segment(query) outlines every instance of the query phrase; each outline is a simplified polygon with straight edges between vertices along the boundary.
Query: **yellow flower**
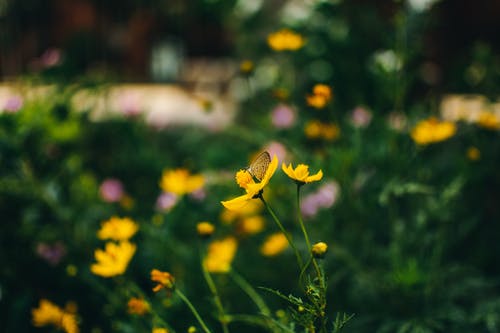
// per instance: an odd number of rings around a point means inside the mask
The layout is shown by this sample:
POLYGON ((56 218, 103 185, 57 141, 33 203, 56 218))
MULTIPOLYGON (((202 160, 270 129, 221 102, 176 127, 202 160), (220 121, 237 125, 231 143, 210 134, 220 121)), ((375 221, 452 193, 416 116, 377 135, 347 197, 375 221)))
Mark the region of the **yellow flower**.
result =
POLYGON ((151 274, 151 280, 158 283, 153 289, 154 292, 157 292, 161 290, 161 289, 165 289, 169 291, 174 289, 175 283, 175 279, 172 274, 168 272, 164 272, 157 269, 153 269, 150 274, 151 274))
POLYGON ((231 265, 233 259, 237 249, 237 242, 235 238, 230 236, 221 240, 216 240, 209 244, 207 256, 205 258, 203 263, 207 271, 214 273, 225 273, 229 272, 231 265))
POLYGON ((78 333, 79 331, 75 314, 70 313, 62 309, 56 305, 46 299, 42 299, 39 303, 39 307, 32 310, 32 314, 33 326, 40 327, 48 325, 53 325, 67 333, 78 333))
POLYGON ((104 251, 100 249, 95 250, 95 256, 97 263, 91 265, 91 271, 95 274, 104 277, 111 277, 123 274, 127 267, 136 250, 136 246, 133 244, 126 241, 123 241, 117 244, 112 242, 106 243, 104 251))
POLYGON ((424 145, 428 144, 442 141, 447 139, 454 135, 456 131, 456 127, 453 122, 441 121, 433 117, 432 117, 418 123, 411 132, 411 137, 417 144, 424 145))
POLYGON ((316 84, 313 88, 313 94, 311 95, 307 95, 306 98, 307 104, 312 107, 319 109, 324 108, 328 103, 331 100, 332 96, 331 88, 329 86, 322 84, 316 84))
POLYGON ((265 256, 275 256, 281 253, 287 248, 289 244, 287 239, 283 233, 277 233, 270 235, 262 245, 260 249, 261 254, 265 256))
POLYGON ((253 71, 254 67, 254 65, 252 61, 248 60, 245 60, 240 63, 240 71, 245 74, 251 73, 253 71))
POLYGON ((317 120, 314 120, 307 122, 304 128, 304 132, 307 138, 312 139, 317 139, 322 138, 326 140, 331 141, 337 139, 340 135, 340 128, 335 124, 323 123, 317 120))
POLYGON ((263 217, 259 215, 254 215, 256 216, 250 216, 242 219, 238 226, 238 230, 242 233, 248 235, 252 235, 258 233, 263 230, 264 224, 264 219, 263 217))
POLYGON ((199 235, 202 237, 207 237, 212 235, 215 229, 214 225, 208 222, 201 222, 196 225, 198 235, 199 235))
POLYGON ((103 222, 100 229, 97 234, 98 238, 102 240, 109 239, 120 241, 124 241, 129 239, 136 233, 138 229, 138 225, 132 219, 125 217, 126 218, 121 218, 114 216, 108 220, 103 222))
POLYGON ((311 251, 314 257, 317 258, 323 258, 326 252, 327 252, 328 246, 326 243, 322 242, 318 242, 312 246, 311 251))
POLYGON ((485 111, 480 113, 478 118, 476 122, 479 126, 489 129, 493 130, 497 130, 500 129, 500 117, 499 117, 494 113, 485 111))
POLYGON ((150 306, 148 302, 141 298, 131 297, 127 303, 128 311, 131 314, 143 315, 148 312, 149 312, 150 308, 150 306))
POLYGON ((321 122, 315 120, 307 122, 304 129, 304 131, 306 136, 310 139, 315 139, 320 137, 322 132, 322 126, 321 122))
POLYGON ((270 178, 272 177, 276 170, 278 165, 278 160, 276 156, 274 156, 268 167, 261 181, 256 183, 252 177, 249 178, 243 174, 249 174, 247 171, 241 170, 237 173, 237 183, 246 190, 246 194, 227 201, 222 201, 223 206, 230 210, 239 210, 247 204, 251 200, 258 197, 263 189, 269 182, 270 178))
POLYGON ((293 51, 297 50, 303 47, 305 43, 304 39, 301 35, 294 32, 288 29, 283 29, 276 32, 269 34, 267 40, 268 44, 270 48, 276 51, 287 51, 285 50, 293 51))
POLYGON ((168 329, 164 328, 153 328, 152 333, 167 333, 169 332, 168 329))
POLYGON ((302 184, 308 183, 321 180, 323 173, 320 169, 315 175, 309 175, 309 166, 304 164, 300 164, 294 169, 291 163, 287 166, 283 162, 282 169, 286 175, 297 182, 297 183, 302 184))
POLYGON ((189 171, 185 169, 176 169, 174 170, 164 170, 160 182, 160 186, 162 190, 166 192, 170 192, 178 195, 182 195, 190 193, 195 191, 203 187, 205 180, 202 174, 191 175, 189 171))
POLYGON ((340 128, 335 124, 322 124, 321 132, 322 136, 325 140, 332 141, 336 139, 340 136, 340 128))
POLYGON ((248 204, 243 207, 237 211, 231 210, 224 208, 222 212, 221 212, 220 220, 226 224, 229 224, 238 219, 254 215, 261 211, 263 207, 259 201, 249 201, 248 204))
POLYGON ((475 161, 480 159, 480 151, 478 148, 474 147, 469 147, 467 150, 466 154, 468 159, 472 161, 475 161))

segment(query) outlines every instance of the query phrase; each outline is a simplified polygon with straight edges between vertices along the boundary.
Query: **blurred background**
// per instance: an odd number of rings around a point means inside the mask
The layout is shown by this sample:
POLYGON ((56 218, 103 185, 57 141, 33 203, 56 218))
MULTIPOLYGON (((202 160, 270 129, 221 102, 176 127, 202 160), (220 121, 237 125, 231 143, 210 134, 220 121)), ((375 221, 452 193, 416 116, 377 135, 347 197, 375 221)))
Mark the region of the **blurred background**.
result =
MULTIPOLYGON (((277 155, 281 162, 303 163, 326 174, 321 183, 305 186, 302 207, 313 240, 327 242, 331 247, 323 263, 328 279, 329 313, 356 314, 346 327, 345 332, 498 332, 500 328, 500 273, 497 262, 500 209, 500 99, 500 2, 496 0, 122 0, 0 0, 0 311, 0 332, 52 332, 50 327, 34 327, 31 312, 45 298, 76 313, 81 332, 149 332, 159 322, 154 317, 130 315, 126 300, 135 295, 129 283, 144 291, 173 331, 184 332, 196 321, 176 297, 167 301, 151 294, 150 269, 170 270, 212 326, 218 328, 209 292, 202 279, 197 249, 196 222, 211 221, 217 228, 216 239, 230 235, 238 239, 238 251, 232 267, 253 284, 281 290, 284 294, 301 292, 292 276, 293 253, 287 248, 267 256, 259 249, 269 236, 278 231, 264 211, 256 209, 262 224, 226 212, 219 202, 240 195, 233 176, 263 149, 277 155), (139 248, 124 276, 107 280, 90 272, 95 250, 104 246, 95 236, 102 222, 113 216, 129 216, 140 225, 134 241, 139 248), (164 171, 182 168, 205 177, 202 191, 174 198, 158 185, 164 171), (285 28, 303 38, 303 45, 283 51, 270 44, 270 36, 285 28), (317 84, 327 85, 331 96, 320 105, 311 102, 317 84), (453 128, 443 136, 438 121, 453 128)), ((292 233, 301 234, 290 213, 295 189, 279 169, 265 193, 292 233)), ((241 301, 241 292, 225 274, 214 276, 229 312, 256 312, 251 303, 241 301)), ((282 299, 262 292, 272 307, 274 318, 286 325, 294 321, 282 299)), ((233 323, 232 330, 240 332, 267 331, 244 323, 233 323)))

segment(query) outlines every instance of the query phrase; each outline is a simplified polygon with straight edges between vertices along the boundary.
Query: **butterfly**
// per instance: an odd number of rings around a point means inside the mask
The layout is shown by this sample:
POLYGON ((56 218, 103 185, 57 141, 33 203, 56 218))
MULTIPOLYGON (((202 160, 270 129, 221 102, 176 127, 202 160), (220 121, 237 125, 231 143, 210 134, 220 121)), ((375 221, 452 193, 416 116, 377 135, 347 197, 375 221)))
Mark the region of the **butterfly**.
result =
POLYGON ((261 181, 265 174, 271 161, 271 159, 270 154, 266 151, 264 151, 255 158, 250 165, 250 166, 245 169, 254 177, 261 181))

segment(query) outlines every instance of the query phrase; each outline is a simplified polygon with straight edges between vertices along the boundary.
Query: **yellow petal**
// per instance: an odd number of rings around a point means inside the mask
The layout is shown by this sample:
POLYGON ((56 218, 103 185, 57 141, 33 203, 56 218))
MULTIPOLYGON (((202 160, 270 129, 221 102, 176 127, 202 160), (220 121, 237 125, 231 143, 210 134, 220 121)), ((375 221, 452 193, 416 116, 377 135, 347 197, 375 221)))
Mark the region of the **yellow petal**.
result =
POLYGON ((243 208, 252 198, 252 197, 247 194, 240 196, 230 200, 221 202, 224 207, 230 210, 237 211, 243 208))
POLYGON ((306 178, 306 183, 312 182, 314 181, 318 181, 323 178, 323 174, 322 170, 319 170, 317 173, 306 178))

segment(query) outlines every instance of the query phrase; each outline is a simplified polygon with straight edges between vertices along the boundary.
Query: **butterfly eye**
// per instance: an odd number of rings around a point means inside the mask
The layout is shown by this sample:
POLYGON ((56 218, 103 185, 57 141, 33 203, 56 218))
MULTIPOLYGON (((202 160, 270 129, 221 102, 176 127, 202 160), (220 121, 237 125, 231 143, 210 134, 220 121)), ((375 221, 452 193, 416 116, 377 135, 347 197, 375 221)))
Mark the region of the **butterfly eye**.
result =
POLYGON ((247 169, 251 174, 254 177, 261 181, 265 174, 271 161, 270 154, 266 151, 264 151, 255 158, 247 169))

